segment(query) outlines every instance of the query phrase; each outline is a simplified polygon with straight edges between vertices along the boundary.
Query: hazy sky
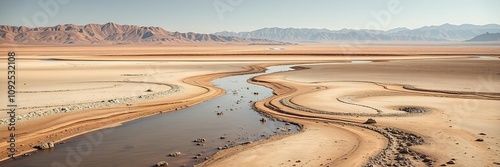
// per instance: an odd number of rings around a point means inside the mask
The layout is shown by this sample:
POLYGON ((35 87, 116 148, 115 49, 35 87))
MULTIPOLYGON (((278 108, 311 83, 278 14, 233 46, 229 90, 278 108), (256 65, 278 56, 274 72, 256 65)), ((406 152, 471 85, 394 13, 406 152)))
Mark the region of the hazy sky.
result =
POLYGON ((340 29, 344 28, 361 29, 380 29, 385 30, 398 27, 416 28, 428 25, 440 25, 445 23, 458 24, 468 23, 481 25, 494 23, 500 25, 500 0, 362 0, 211 0, 0 0, 0 25, 50 26, 69 23, 82 25, 90 23, 101 23, 114 22, 120 24, 130 24, 144 26, 159 26, 171 31, 209 33, 226 30, 231 31, 250 31, 265 27, 280 27, 340 29))

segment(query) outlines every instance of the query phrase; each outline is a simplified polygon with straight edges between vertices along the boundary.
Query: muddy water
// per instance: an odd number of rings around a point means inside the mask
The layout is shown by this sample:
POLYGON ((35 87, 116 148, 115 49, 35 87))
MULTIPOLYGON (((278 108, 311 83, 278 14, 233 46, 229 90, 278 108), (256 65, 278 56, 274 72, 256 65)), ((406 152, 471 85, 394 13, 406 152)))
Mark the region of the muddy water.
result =
MULTIPOLYGON (((68 166, 109 166, 151 166, 160 161, 167 161, 170 166, 193 165, 199 163, 207 157, 217 152, 219 147, 238 145, 245 142, 265 139, 275 134, 295 133, 299 128, 294 125, 287 125, 283 122, 269 120, 263 123, 259 120, 263 117, 251 108, 253 102, 272 96, 272 90, 262 86, 250 84, 245 80, 263 73, 227 77, 215 80, 214 84, 227 91, 226 95, 204 102, 189 108, 157 115, 129 122, 121 126, 96 131, 67 140, 64 144, 57 145, 55 149, 38 151, 29 156, 0 163, 1 167, 42 166, 55 166, 59 167, 68 166), (198 146, 193 140, 199 138, 206 138, 205 146, 198 146), (181 152, 181 156, 175 157, 167 156, 173 152, 181 152), (276 129, 280 127, 288 127, 292 129, 286 132, 276 129), (197 159, 192 158, 198 154, 202 155, 197 159), (223 112, 222 116, 216 113, 223 112)), ((269 67, 265 74, 291 70, 288 66, 269 67)))

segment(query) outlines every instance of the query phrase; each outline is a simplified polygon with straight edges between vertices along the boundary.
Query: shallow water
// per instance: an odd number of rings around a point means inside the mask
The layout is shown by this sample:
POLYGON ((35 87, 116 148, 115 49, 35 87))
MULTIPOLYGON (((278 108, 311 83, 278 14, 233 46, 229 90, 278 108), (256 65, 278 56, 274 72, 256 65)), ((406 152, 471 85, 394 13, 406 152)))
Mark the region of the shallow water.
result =
POLYGON ((253 102, 272 96, 272 90, 262 86, 247 83, 246 80, 258 75, 291 70, 288 66, 275 66, 270 68, 264 73, 234 76, 218 79, 213 82, 217 86, 226 90, 226 95, 183 109, 136 120, 124 124, 120 126, 88 133, 68 140, 63 144, 57 145, 55 149, 39 151, 30 156, 1 162, 0 166, 4 167, 55 166, 59 167, 70 166, 151 166, 160 161, 167 161, 170 166, 192 165, 200 163, 204 158, 212 155, 218 151, 218 147, 229 145, 239 145, 243 142, 261 140, 276 134, 294 133, 298 130, 298 126, 293 125, 287 125, 283 122, 269 120, 263 123, 259 120, 263 117, 251 108, 253 102), (203 138, 207 139, 204 146, 198 146, 193 140, 203 138), (168 154, 177 151, 181 152, 181 156, 169 158, 168 154), (279 127, 288 127, 292 129, 286 132, 278 130, 279 127), (203 154, 197 159, 193 159, 198 153, 203 154), (217 115, 216 112, 223 112, 223 115, 217 115), (222 135, 226 139, 221 139, 222 135))

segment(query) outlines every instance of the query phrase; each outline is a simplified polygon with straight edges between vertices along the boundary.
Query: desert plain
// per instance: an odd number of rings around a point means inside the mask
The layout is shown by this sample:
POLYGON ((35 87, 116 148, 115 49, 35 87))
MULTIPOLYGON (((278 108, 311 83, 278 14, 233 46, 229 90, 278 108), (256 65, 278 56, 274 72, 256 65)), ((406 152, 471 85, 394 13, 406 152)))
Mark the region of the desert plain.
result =
MULTIPOLYGON (((124 122, 190 107, 229 92, 212 84, 213 79, 236 75, 264 72, 268 66, 292 65, 295 70, 279 72, 256 76, 246 81, 273 89, 275 95, 251 104, 265 118, 271 118, 293 123, 303 127, 296 134, 276 135, 270 138, 224 149, 202 161, 196 161, 197 166, 500 166, 500 160, 500 67, 500 48, 496 46, 477 46, 381 45, 343 46, 335 45, 263 45, 211 44, 193 45, 149 46, 23 46, 1 45, 0 50, 1 55, 14 51, 17 56, 17 81, 16 146, 21 162, 37 155, 32 153, 38 145, 49 142, 61 143, 76 136, 107 127, 119 126, 124 122)), ((0 133, 0 154, 6 166, 12 160, 8 160, 8 129, 7 100, 0 100, 0 133)), ((2 55, 0 70, 6 71, 7 60, 2 55)), ((2 78, 0 92, 6 92, 7 82, 2 78)))

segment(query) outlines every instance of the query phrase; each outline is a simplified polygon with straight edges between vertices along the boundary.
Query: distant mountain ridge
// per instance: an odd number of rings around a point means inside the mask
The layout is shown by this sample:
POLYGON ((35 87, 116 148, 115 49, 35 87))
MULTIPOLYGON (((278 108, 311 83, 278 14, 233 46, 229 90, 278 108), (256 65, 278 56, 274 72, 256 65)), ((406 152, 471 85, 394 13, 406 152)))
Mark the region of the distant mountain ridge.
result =
POLYGON ((469 40, 466 40, 466 42, 471 42, 488 41, 500 41, 500 33, 491 33, 487 32, 487 33, 476 36, 473 38, 469 40))
POLYGON ((468 24, 458 25, 444 24, 439 26, 427 26, 415 29, 401 28, 397 28, 385 31, 360 29, 362 30, 348 29, 337 30, 321 29, 293 28, 280 28, 276 27, 259 29, 251 32, 228 32, 226 31, 213 33, 217 35, 228 36, 233 36, 245 38, 253 38, 273 40, 286 41, 350 41, 354 40, 383 41, 462 41, 470 39, 476 36, 487 32, 494 33, 500 33, 500 25, 495 24, 481 25, 483 26, 468 24))
POLYGON ((22 26, 14 26, 0 25, 0 43, 21 44, 144 44, 192 43, 203 42, 224 43, 270 43, 275 42, 270 40, 252 39, 248 39, 237 37, 230 37, 210 34, 170 32, 158 27, 141 27, 134 25, 120 25, 112 22, 104 24, 88 24, 83 26, 79 25, 69 24, 46 27, 30 28, 22 26))

